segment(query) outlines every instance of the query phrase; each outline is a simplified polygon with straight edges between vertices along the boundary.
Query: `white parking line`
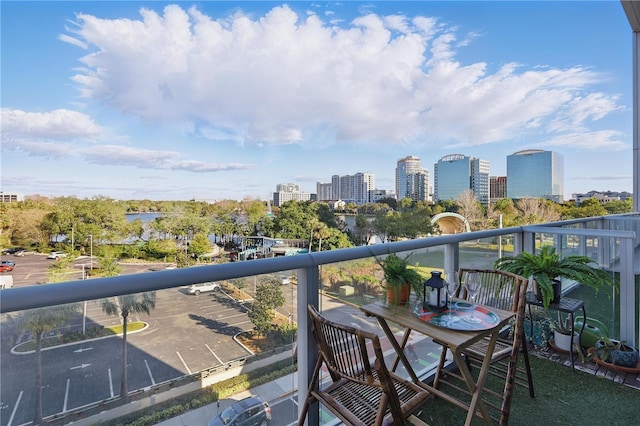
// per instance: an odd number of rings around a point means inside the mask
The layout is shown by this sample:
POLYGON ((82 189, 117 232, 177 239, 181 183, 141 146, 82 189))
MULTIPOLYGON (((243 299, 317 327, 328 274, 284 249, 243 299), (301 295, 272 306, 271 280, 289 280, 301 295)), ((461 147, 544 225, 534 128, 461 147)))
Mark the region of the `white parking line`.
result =
POLYGON ((11 426, 12 422, 14 418, 20 402, 23 394, 23 391, 20 391, 20 392, 13 410, 12 411, 11 415, 7 424, 7 426, 11 426))
POLYGON ((156 384, 151 372, 150 368, 146 359, 145 358, 144 362, 146 366, 147 371, 151 380, 152 385, 154 385, 156 384))
POLYGON ((108 372, 109 381, 110 395, 112 399, 114 397, 114 393, 112 379, 111 370, 109 367, 108 372))
POLYGON ((192 374, 192 373, 188 366, 182 357, 179 352, 176 352, 176 353, 187 370, 188 374, 192 374))
POLYGON ((70 379, 67 379, 63 407, 62 411, 64 414, 67 410, 67 407, 69 392, 70 383, 70 379))
POLYGON ((205 344, 205 345, 207 348, 213 355, 218 361, 221 364, 223 364, 223 362, 215 353, 208 345, 209 344, 205 344))

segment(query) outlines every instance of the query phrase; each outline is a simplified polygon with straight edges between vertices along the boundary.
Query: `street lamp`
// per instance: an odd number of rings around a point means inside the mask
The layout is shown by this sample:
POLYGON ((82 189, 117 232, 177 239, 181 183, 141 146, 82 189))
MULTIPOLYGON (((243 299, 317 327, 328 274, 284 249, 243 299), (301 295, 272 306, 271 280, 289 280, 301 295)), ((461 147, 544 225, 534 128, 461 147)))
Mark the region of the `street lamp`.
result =
POLYGON ((89 235, 90 239, 90 273, 92 272, 92 268, 93 250, 93 239, 92 234, 89 235))

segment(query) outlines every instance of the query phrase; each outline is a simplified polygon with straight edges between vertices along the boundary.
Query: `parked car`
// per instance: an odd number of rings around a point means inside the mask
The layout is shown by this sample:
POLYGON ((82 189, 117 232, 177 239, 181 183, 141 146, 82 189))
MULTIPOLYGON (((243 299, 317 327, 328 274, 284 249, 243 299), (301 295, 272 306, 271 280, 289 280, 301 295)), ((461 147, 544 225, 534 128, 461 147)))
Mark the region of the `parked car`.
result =
POLYGON ((196 296, 203 292, 216 291, 221 289, 220 284, 216 282, 207 282, 190 285, 187 289, 187 293, 196 295, 196 296))
POLYGON ((47 257, 47 259, 53 259, 57 260, 59 259, 67 256, 67 254, 63 252, 57 251, 52 251, 47 257))
POLYGON ((0 263, 0 265, 5 265, 12 266, 12 267, 16 265, 15 262, 8 260, 1 260, 0 263))
POLYGON ((285 275, 281 275, 280 278, 282 282, 282 285, 287 285, 291 284, 291 278, 285 275))
POLYGON ((3 255, 10 254, 15 254, 21 251, 22 251, 26 250, 22 247, 15 247, 11 248, 3 249, 2 252, 3 255))
POLYGON ((5 264, 1 264, 3 265, 0 265, 0 272, 8 272, 13 271, 14 267, 10 265, 5 264))
POLYGON ((271 409, 268 403, 264 401, 258 396, 252 396, 241 400, 233 404, 229 407, 223 410, 221 414, 211 420, 207 426, 223 426, 227 425, 234 426, 266 426, 271 420, 271 409))

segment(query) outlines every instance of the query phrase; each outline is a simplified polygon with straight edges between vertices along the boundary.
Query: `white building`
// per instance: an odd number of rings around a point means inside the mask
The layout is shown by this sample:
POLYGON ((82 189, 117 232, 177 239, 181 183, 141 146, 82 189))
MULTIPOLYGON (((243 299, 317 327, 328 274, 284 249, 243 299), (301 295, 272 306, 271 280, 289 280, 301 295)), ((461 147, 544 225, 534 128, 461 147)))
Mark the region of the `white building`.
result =
POLYGON ((290 183, 286 183, 277 185, 277 191, 273 193, 273 202, 274 206, 278 207, 288 201, 306 201, 315 200, 316 197, 315 194, 300 191, 300 189, 298 185, 290 183))

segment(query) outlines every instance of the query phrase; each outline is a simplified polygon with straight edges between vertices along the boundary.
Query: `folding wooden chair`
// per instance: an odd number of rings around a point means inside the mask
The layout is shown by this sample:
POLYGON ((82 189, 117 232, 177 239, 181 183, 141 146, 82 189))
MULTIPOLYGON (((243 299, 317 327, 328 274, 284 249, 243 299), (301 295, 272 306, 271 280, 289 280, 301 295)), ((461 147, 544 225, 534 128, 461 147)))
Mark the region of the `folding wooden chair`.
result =
MULTIPOLYGON (((511 337, 500 337, 496 343, 492 357, 489 373, 506 381, 502 394, 488 388, 483 389, 485 393, 494 398, 484 402, 499 412, 498 424, 508 424, 508 420, 514 385, 519 385, 529 389, 530 398, 535 396, 526 342, 524 336, 524 322, 526 303, 526 293, 528 285, 528 280, 521 276, 498 270, 472 269, 460 269, 459 276, 462 284, 468 272, 479 272, 482 285, 475 302, 482 305, 511 311, 516 313, 515 322, 509 326, 513 329, 501 333, 511 337), (524 369, 518 367, 518 356, 522 350, 523 355, 524 369), (499 405, 492 401, 500 400, 499 405)), ((464 351, 470 365, 481 365, 486 354, 488 339, 484 339, 475 343, 464 351)), ((467 299, 466 290, 462 285, 457 295, 463 299, 467 299)), ((441 352, 440 367, 444 366, 446 359, 446 349, 441 352)), ((440 382, 451 385, 446 378, 441 378, 440 382)), ((460 378, 454 373, 450 373, 452 377, 460 378)))
POLYGON ((308 310, 311 320, 312 332, 318 347, 319 354, 309 386, 309 392, 305 400, 298 424, 300 426, 304 424, 310 404, 320 402, 346 425, 404 425, 412 414, 421 408, 424 402, 433 397, 430 393, 418 385, 406 380, 387 369, 378 337, 374 334, 328 320, 317 311, 314 306, 309 305, 308 310), (323 364, 327 368, 332 382, 326 384, 320 383, 323 364))

